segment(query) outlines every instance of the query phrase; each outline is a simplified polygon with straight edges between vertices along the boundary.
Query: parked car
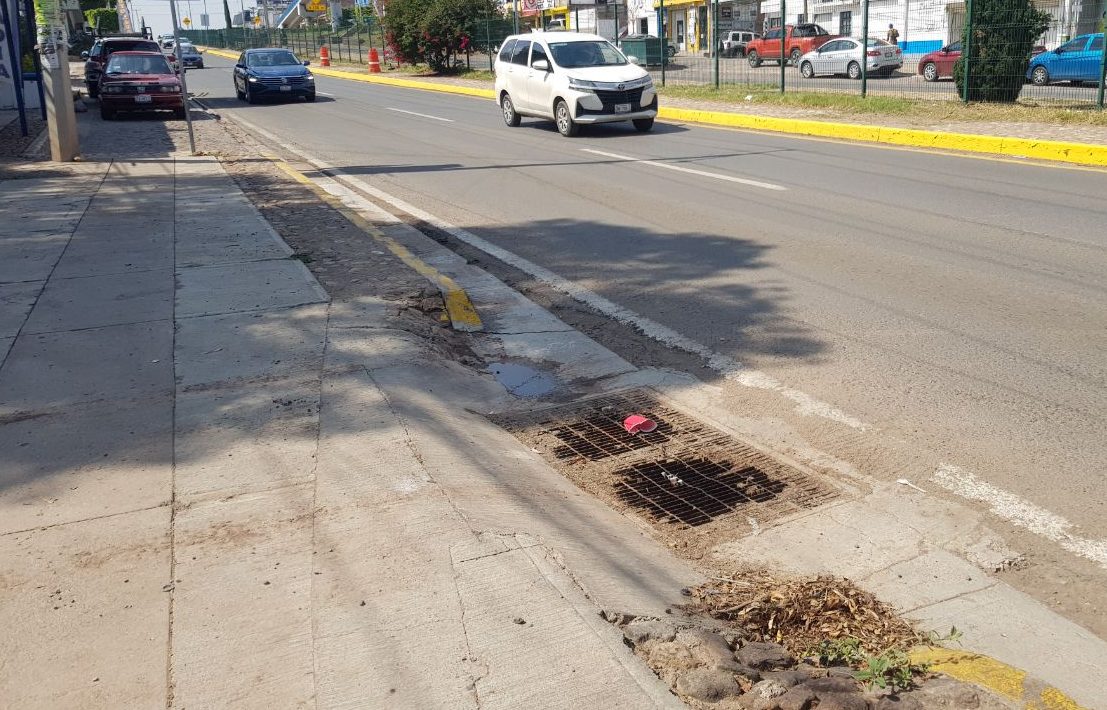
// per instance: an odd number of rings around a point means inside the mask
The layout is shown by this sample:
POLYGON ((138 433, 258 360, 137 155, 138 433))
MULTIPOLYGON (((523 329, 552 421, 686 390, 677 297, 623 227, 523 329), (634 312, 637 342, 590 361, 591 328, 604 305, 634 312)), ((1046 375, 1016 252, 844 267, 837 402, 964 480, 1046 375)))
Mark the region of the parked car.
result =
MULTIPOLYGON (((818 75, 845 75, 852 79, 860 79, 862 75, 862 40, 858 38, 838 38, 825 43, 817 49, 803 55, 799 61, 799 71, 804 78, 811 78, 818 75)), ((902 51, 899 47, 880 39, 869 38, 866 45, 865 56, 868 76, 888 76, 903 65, 902 51)))
POLYGON ((759 67, 764 60, 781 61, 781 42, 782 32, 786 32, 784 37, 785 57, 795 65, 803 54, 813 51, 832 39, 837 38, 818 24, 806 23, 793 26, 789 25, 783 30, 778 28, 767 31, 762 37, 751 40, 746 47, 746 57, 751 67, 759 67))
POLYGON ((748 44, 754 40, 760 38, 761 34, 750 31, 729 31, 723 36, 721 48, 721 54, 725 57, 745 57, 748 44))
POLYGON ((118 112, 165 110, 172 110, 177 118, 185 118, 185 101, 180 80, 161 51, 121 51, 112 53, 104 69, 99 86, 101 118, 111 120, 118 112))
POLYGON ((290 50, 281 48, 258 48, 245 50, 238 59, 232 75, 237 97, 249 103, 268 97, 277 98, 303 98, 310 103, 316 100, 315 78, 307 68, 311 62, 299 60, 290 50))
POLYGON ((1098 83, 1102 66, 1102 60, 1104 49, 1104 33, 1080 35, 1052 51, 1046 52, 1033 57, 1027 70, 1026 78, 1034 84, 1039 86, 1061 81, 1098 83))
POLYGON ((201 53, 193 44, 182 42, 175 54, 186 69, 189 68, 204 69, 204 61, 201 53))
POLYGON ((495 90, 505 123, 509 126, 519 126, 522 115, 553 120, 562 136, 576 136, 581 125, 625 121, 631 121, 638 132, 650 131, 657 113, 658 101, 651 76, 643 69, 632 63, 609 41, 597 35, 571 32, 553 34, 537 33, 510 36, 504 43, 495 63, 495 90))
MULTIPOLYGON (((918 73, 927 81, 932 82, 940 79, 953 78, 953 67, 960 58, 962 53, 962 44, 960 40, 945 46, 938 50, 929 53, 920 58, 917 69, 918 73)), ((1031 58, 1047 51, 1044 45, 1035 45, 1031 51, 1031 58)))
MULTIPOLYGON (((657 40, 657 36, 643 34, 624 35, 621 39, 626 40, 646 39, 647 40, 657 40)), ((676 46, 670 40, 666 39, 665 46, 667 56, 671 59, 677 54, 678 50, 676 46)))
POLYGON ((89 51, 80 53, 85 62, 84 71, 86 88, 90 97, 96 98, 99 91, 99 82, 105 66, 111 55, 120 51, 127 51, 160 52, 158 45, 154 40, 138 38, 123 38, 114 37, 97 40, 89 51))

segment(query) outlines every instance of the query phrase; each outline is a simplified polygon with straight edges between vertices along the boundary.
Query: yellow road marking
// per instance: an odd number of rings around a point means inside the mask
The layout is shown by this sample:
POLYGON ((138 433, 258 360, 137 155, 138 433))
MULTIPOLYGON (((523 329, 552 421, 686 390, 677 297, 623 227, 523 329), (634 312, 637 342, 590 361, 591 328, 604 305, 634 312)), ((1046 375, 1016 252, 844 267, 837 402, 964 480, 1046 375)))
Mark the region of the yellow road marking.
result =
POLYGON ((1086 710, 1057 688, 1048 687, 1037 696, 1027 690, 1027 673, 986 656, 973 653, 942 648, 926 647, 912 650, 909 657, 912 663, 928 665, 931 670, 943 673, 962 681, 980 686, 1022 705, 1025 710, 1086 710))
POLYGON ((451 278, 431 266, 417 257, 401 244, 383 233, 354 210, 349 208, 337 198, 324 190, 308 177, 285 161, 275 156, 265 155, 283 171, 299 182, 309 187, 315 194, 357 226, 366 232, 376 241, 419 274, 438 285, 443 294, 446 310, 455 329, 472 332, 483 330, 483 325, 478 313, 464 289, 451 278))
MULTIPOLYGON (((1048 165, 1029 161, 1036 160, 1083 166, 1107 167, 1107 146, 1071 142, 966 134, 936 131, 770 117, 727 112, 677 108, 662 106, 659 110, 659 118, 741 130, 766 131, 824 140, 845 141, 861 141, 882 147, 925 149, 930 153, 1048 167, 1068 167, 1064 165, 1048 165)), ((442 84, 316 67, 312 71, 323 76, 444 93, 494 99, 495 90, 442 84)), ((238 55, 213 49, 205 49, 216 56, 235 59, 238 55)))

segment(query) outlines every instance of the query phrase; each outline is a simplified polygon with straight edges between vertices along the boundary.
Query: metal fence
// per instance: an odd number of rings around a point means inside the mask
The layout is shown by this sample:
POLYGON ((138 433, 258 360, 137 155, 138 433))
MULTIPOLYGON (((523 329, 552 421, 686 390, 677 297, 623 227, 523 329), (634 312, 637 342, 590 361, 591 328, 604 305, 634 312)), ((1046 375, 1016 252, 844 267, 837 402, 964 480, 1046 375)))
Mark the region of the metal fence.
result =
MULTIPOLYGON (((1036 27, 1026 12, 999 11, 997 0, 897 0, 868 3, 843 0, 737 0, 692 6, 682 5, 665 13, 665 35, 679 50, 665 67, 648 67, 653 75, 669 84, 731 86, 757 91, 845 93, 923 99, 965 99, 961 83, 953 79, 958 62, 969 72, 969 83, 1011 84, 1020 100, 1067 105, 1103 105, 1104 60, 1103 25, 1107 0, 1039 0, 1042 24, 1036 27), (747 30, 764 36, 753 48, 762 50, 753 57, 742 43, 727 42, 736 30, 747 30), (817 37, 789 38, 780 31, 782 16, 788 26, 800 25, 817 37), (869 41, 843 45, 837 39, 864 37, 869 41), (967 54, 962 51, 965 37, 972 37, 967 54), (809 22, 821 29, 808 30, 809 22)), ((999 98, 996 92, 983 98, 999 98)))
MULTIPOLYGON (((578 11, 530 16, 484 17, 471 19, 466 48, 458 53, 458 64, 474 69, 491 69, 495 52, 508 34, 560 22, 571 28, 608 34, 619 43, 627 31, 657 35, 658 17, 663 17, 665 44, 676 52, 646 67, 662 85, 735 87, 753 92, 823 92, 929 100, 1001 99, 997 85, 1026 102, 1075 106, 1103 106, 1105 55, 1103 29, 1107 0, 1038 0, 1036 8, 1044 14, 1037 20, 1023 12, 997 12, 1001 0, 881 0, 870 4, 864 0, 733 0, 667 7, 659 0, 642 5, 645 16, 626 16, 606 23, 578 11), (737 35, 738 30, 764 35, 755 58, 737 35), (800 26, 808 37, 781 37, 782 17, 786 26, 800 26), (984 92, 965 93, 964 85, 984 84, 984 92), (968 72, 969 82, 955 80, 954 74, 968 72), (851 45, 839 41, 848 38, 859 40, 851 45)), ((326 27, 311 26, 294 30, 246 29, 186 32, 196 43, 219 47, 283 46, 307 57, 316 57, 321 46, 327 45, 333 61, 366 64, 369 48, 377 48, 386 65, 393 63, 377 18, 346 18, 337 33, 326 27)))

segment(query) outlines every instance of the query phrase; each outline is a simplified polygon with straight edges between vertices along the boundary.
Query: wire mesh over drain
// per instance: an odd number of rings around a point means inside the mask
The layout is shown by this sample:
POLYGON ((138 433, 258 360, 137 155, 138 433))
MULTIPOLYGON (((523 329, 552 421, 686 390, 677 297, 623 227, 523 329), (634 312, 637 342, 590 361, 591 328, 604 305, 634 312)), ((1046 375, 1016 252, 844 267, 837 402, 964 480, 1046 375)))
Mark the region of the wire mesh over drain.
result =
POLYGON ((581 487, 600 496, 616 507, 636 509, 667 530, 700 528, 725 519, 748 527, 750 519, 759 524, 815 507, 838 497, 836 489, 719 431, 661 403, 649 393, 635 391, 516 416, 492 417, 495 422, 541 453, 581 487), (623 429, 622 419, 631 414, 641 414, 659 423, 654 433, 630 434, 623 429))

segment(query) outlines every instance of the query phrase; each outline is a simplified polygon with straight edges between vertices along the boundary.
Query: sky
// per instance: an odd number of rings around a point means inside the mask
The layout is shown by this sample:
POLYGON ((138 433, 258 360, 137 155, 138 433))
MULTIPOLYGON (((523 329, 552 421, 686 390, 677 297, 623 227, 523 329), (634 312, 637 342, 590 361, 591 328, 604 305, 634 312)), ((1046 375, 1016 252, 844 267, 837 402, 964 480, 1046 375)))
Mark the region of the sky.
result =
MULTIPOLYGON (((136 24, 144 17, 148 26, 152 28, 154 35, 168 34, 173 31, 170 9, 168 0, 131 0, 132 13, 136 24)), ((225 25, 222 0, 177 0, 178 17, 190 17, 192 21, 191 29, 203 29, 200 22, 206 4, 211 29, 222 29, 225 25)), ((240 12, 244 3, 244 8, 252 8, 256 3, 252 0, 228 0, 232 14, 240 12)))

